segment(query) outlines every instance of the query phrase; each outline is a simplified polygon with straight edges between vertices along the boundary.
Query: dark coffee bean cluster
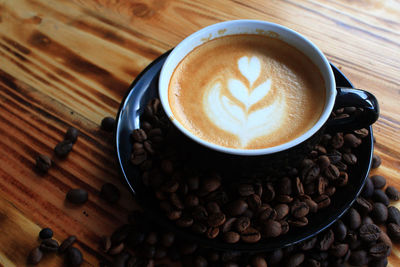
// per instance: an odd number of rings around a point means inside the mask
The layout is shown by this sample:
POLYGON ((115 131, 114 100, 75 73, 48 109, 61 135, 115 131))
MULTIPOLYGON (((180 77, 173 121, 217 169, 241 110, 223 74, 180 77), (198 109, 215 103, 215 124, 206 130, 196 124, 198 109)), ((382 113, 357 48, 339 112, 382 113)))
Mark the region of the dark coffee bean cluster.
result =
MULTIPOLYGON (((176 225, 211 239, 218 238, 228 243, 256 243, 262 239, 271 238, 286 234, 293 228, 303 227, 307 225, 309 216, 329 207, 332 197, 339 188, 347 185, 349 178, 348 172, 357 162, 357 148, 369 133, 366 128, 347 133, 325 134, 320 142, 303 161, 300 167, 294 168, 290 167, 280 176, 271 177, 266 171, 256 178, 240 174, 223 172, 203 157, 197 157, 201 152, 194 151, 186 147, 180 148, 182 139, 165 116, 158 99, 153 99, 145 107, 141 122, 141 128, 133 131, 131 135, 132 143, 131 163, 142 171, 142 180, 144 185, 153 188, 155 197, 159 200, 160 208, 170 220, 174 221, 176 225)), ((226 170, 230 166, 223 166, 226 170)))
POLYGON ((76 240, 76 236, 70 236, 60 244, 54 239, 52 239, 53 231, 49 228, 44 228, 40 231, 39 236, 41 242, 39 246, 31 250, 28 256, 27 261, 28 264, 36 265, 40 262, 45 254, 49 254, 57 252, 60 254, 66 253, 65 257, 65 261, 67 266, 80 266, 83 261, 83 257, 79 249, 71 246, 76 240))

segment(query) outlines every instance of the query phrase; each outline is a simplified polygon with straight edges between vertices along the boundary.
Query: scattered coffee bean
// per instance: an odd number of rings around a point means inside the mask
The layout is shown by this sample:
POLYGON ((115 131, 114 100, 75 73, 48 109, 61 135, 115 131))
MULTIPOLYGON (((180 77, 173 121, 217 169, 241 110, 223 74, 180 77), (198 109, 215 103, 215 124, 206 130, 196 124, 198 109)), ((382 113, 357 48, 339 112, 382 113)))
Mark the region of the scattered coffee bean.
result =
POLYGON ((400 212, 396 207, 392 206, 388 208, 388 217, 387 222, 390 223, 394 223, 398 225, 400 225, 400 212))
POLYGON ((335 244, 331 245, 330 249, 329 250, 329 254, 337 258, 341 258, 345 256, 349 250, 349 245, 345 243, 337 243, 339 244, 335 244))
POLYGON ((76 128, 72 127, 69 127, 65 135, 64 140, 68 140, 73 143, 75 143, 77 140, 79 132, 76 128))
POLYGON ((58 143, 54 149, 55 154, 60 158, 65 158, 70 152, 72 150, 73 144, 70 140, 65 140, 59 143, 58 143))
POLYGON ((349 228, 354 230, 359 228, 361 224, 361 217, 357 210, 353 208, 350 208, 347 214, 348 218, 349 226, 349 228))
POLYGON ((363 266, 368 264, 368 259, 367 252, 363 250, 354 250, 356 251, 352 251, 349 259, 349 263, 352 265, 357 266, 363 266))
POLYGON ((102 198, 111 204, 117 203, 120 197, 120 192, 118 188, 114 185, 110 183, 106 183, 101 187, 100 196, 102 198))
POLYGON ((52 162, 50 158, 46 155, 41 154, 36 157, 36 170, 41 173, 47 173, 50 168, 52 164, 52 162))
POLYGON ((377 202, 383 203, 386 206, 388 206, 390 202, 389 198, 387 196, 384 192, 383 190, 379 189, 375 189, 373 195, 372 194, 372 199, 377 202))
POLYGON ((370 178, 367 178, 365 182, 363 190, 361 194, 364 198, 370 198, 373 194, 374 190, 374 186, 370 178))
POLYGON ((388 235, 391 239, 392 240, 397 243, 400 243, 400 226, 396 224, 392 223, 389 223, 387 226, 387 233, 388 235))
POLYGON ((386 194, 390 200, 397 201, 400 199, 400 194, 398 190, 394 187, 392 186, 388 186, 385 191, 386 194))
POLYGON ((105 131, 110 132, 114 131, 115 123, 115 118, 111 117, 106 117, 102 119, 101 124, 101 129, 105 131))
POLYGON ((338 241, 344 241, 347 235, 347 226, 340 220, 339 220, 334 224, 333 228, 335 239, 338 241))
POLYGON ((44 239, 40 245, 40 250, 44 252, 54 252, 58 250, 59 246, 58 242, 56 240, 52 239, 48 238, 50 239, 44 239))
POLYGON ((380 237, 381 231, 379 227, 377 225, 373 224, 365 224, 361 226, 359 230, 359 236, 361 240, 366 242, 367 243, 371 243, 375 241, 380 237))
POLYGON ((372 245, 369 249, 368 254, 373 258, 377 259, 382 258, 389 256, 390 252, 390 248, 387 244, 383 243, 378 243, 374 245, 372 245))
POLYGON ((388 211, 386 205, 383 204, 379 202, 373 204, 373 209, 371 213, 372 218, 378 223, 383 223, 387 220, 388 216, 388 211))
POLYGON ((381 164, 381 159, 379 155, 375 154, 373 154, 372 162, 371 167, 373 169, 378 168, 381 164))
MULTIPOLYGON (((63 253, 76 241, 76 237, 74 236, 69 236, 68 238, 63 241, 59 247, 58 251, 59 253, 63 253)), ((110 245, 111 247, 111 243, 110 241, 110 245)))
POLYGON ((70 247, 67 249, 66 256, 66 261, 69 267, 70 266, 79 266, 81 265, 83 261, 83 257, 82 254, 79 249, 78 249, 74 247, 70 247))
POLYGON ((382 176, 378 175, 374 175, 370 177, 370 178, 373 183, 375 189, 382 189, 386 184, 386 179, 382 176))
POLYGON ((242 234, 241 232, 241 240, 246 243, 255 243, 259 241, 261 239, 261 235, 259 231, 252 227, 248 227, 242 234))
POLYGON ((320 240, 317 242, 316 247, 321 251, 326 251, 330 248, 334 241, 334 234, 332 230, 330 229, 322 234, 322 236, 320 236, 320 240))
POLYGON ((43 228, 39 233, 39 238, 42 239, 48 239, 53 237, 53 231, 49 228, 43 228))
POLYGON ((79 189, 73 189, 69 190, 66 196, 66 198, 70 203, 79 204, 84 204, 88 199, 88 194, 86 190, 78 188, 79 189))

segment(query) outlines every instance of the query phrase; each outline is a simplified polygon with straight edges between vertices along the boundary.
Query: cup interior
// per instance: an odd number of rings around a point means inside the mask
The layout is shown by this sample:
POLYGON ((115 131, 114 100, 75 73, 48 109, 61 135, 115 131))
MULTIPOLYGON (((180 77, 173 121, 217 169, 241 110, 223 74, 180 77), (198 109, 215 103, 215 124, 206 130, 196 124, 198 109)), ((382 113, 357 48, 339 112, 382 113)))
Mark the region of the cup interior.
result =
POLYGON ((220 152, 237 155, 248 156, 253 156, 266 155, 286 150, 299 144, 308 139, 322 127, 328 119, 330 115, 334 105, 336 94, 336 87, 333 73, 328 61, 320 50, 310 41, 300 34, 288 28, 271 22, 252 20, 237 20, 219 23, 209 26, 198 31, 189 36, 176 46, 167 59, 161 70, 159 81, 159 94, 162 105, 167 115, 176 127, 187 136, 197 142, 207 147, 220 152), (236 34, 257 34, 277 38, 295 47, 306 55, 317 67, 320 71, 324 80, 325 86, 324 90, 326 95, 325 104, 323 111, 319 119, 312 128, 297 138, 283 144, 277 146, 259 149, 247 149, 229 148, 208 142, 198 137, 185 128, 174 116, 168 100, 168 87, 173 73, 178 65, 192 50, 206 42, 216 38, 236 34))

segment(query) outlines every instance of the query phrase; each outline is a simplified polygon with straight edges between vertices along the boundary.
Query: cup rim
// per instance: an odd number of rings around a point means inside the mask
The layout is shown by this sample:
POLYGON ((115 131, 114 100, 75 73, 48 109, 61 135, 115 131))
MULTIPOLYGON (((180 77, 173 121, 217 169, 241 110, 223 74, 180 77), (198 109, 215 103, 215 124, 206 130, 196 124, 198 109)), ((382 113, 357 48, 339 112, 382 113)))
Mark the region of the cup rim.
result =
MULTIPOLYGON (((312 42, 304 36, 297 32, 289 28, 282 25, 267 21, 255 20, 231 20, 210 25, 193 33, 180 42, 171 52, 164 63, 160 72, 158 87, 160 100, 165 112, 172 123, 185 135, 196 142, 204 146, 213 150, 228 154, 242 156, 256 156, 272 154, 286 150, 296 146, 305 141, 315 134, 318 130, 322 128, 330 116, 334 106, 336 95, 336 88, 334 75, 329 62, 319 48, 312 42), (230 26, 233 24, 254 24, 272 27, 285 31, 299 39, 309 47, 311 47, 313 51, 323 63, 322 65, 324 69, 318 68, 322 73, 326 73, 328 78, 325 82, 329 84, 329 88, 326 88, 326 101, 325 106, 321 115, 317 122, 311 128, 301 135, 290 141, 276 146, 257 149, 248 149, 227 147, 206 141, 195 135, 183 126, 175 117, 171 109, 168 98, 168 91, 171 75, 167 76, 168 69, 175 56, 185 47, 190 44, 199 37, 222 27, 230 26), (166 94, 162 92, 166 90, 166 94)), ((198 46, 193 46, 185 56, 198 46)))

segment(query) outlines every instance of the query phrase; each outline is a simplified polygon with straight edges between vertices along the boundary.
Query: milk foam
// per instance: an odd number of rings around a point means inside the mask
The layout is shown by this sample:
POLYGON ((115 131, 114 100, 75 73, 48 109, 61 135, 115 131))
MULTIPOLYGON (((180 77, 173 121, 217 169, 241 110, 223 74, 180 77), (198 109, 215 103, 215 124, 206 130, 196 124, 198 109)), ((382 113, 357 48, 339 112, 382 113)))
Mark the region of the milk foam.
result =
POLYGON ((234 78, 230 78, 227 83, 227 90, 222 90, 222 85, 220 81, 207 87, 202 102, 203 110, 212 122, 219 128, 237 136, 240 141, 241 147, 245 147, 252 139, 272 133, 281 126, 283 117, 286 111, 286 105, 284 92, 280 92, 284 96, 273 96, 274 100, 270 105, 262 107, 256 110, 250 110, 251 107, 265 97, 268 97, 271 87, 271 79, 267 79, 253 89, 254 82, 259 78, 261 71, 261 63, 259 59, 254 56, 250 58, 246 56, 240 58, 237 63, 239 71, 247 80, 250 86, 245 85, 242 81, 234 78), (233 97, 244 105, 238 105, 230 99, 233 97), (231 94, 224 94, 223 91, 229 92, 231 94))

